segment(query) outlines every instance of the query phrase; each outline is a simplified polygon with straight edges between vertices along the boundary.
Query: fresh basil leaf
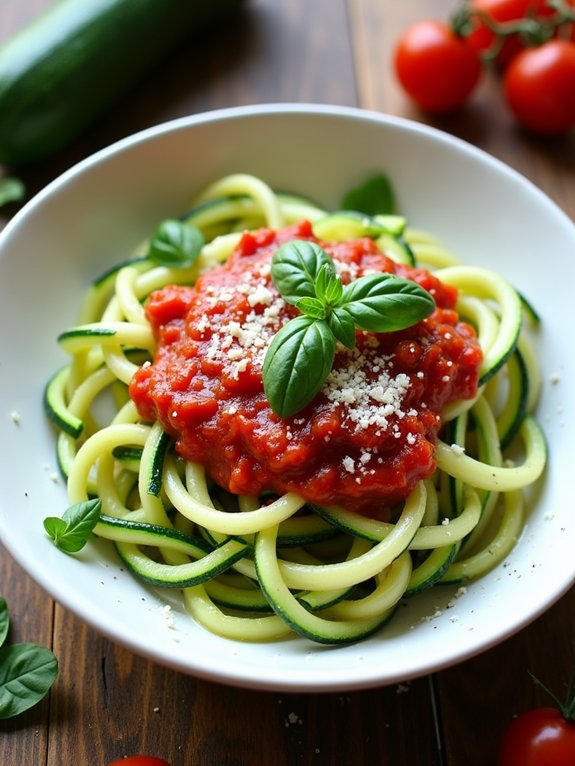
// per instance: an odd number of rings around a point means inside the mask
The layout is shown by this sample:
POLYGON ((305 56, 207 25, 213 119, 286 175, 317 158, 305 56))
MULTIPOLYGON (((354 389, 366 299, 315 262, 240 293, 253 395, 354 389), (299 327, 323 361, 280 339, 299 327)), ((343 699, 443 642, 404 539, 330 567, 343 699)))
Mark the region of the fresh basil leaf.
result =
POLYGON ((299 299, 296 304, 296 308, 305 314, 315 319, 324 319, 326 316, 326 305, 320 300, 318 298, 306 296, 299 299))
POLYGON ((16 716, 33 706, 43 698, 57 677, 58 671, 58 661, 54 654, 48 649, 32 643, 23 643, 0 647, 0 719, 5 719, 16 716))
POLYGON ((356 324, 349 312, 345 311, 345 307, 337 307, 331 311, 327 319, 328 324, 336 339, 348 348, 354 348, 356 339, 356 324))
POLYGON ((271 274, 274 283, 284 299, 289 303, 295 305, 301 297, 316 297, 315 285, 321 268, 325 267, 329 273, 335 274, 335 268, 332 261, 324 250, 318 244, 305 240, 293 240, 280 246, 272 257, 271 274))
POLYGON ((435 303, 431 295, 415 282, 389 274, 370 274, 353 281, 344 287, 342 306, 351 316, 358 327, 369 332, 389 332, 406 328, 425 318, 434 311, 435 303))
MULTIPOLYGON (((274 412, 281 417, 287 418, 304 408, 317 394, 331 371, 337 340, 349 348, 354 348, 357 328, 370 332, 390 332, 413 325, 431 313, 436 305, 430 294, 413 281, 390 274, 372 274, 363 276, 344 287, 328 254, 318 244, 305 240, 295 240, 279 246, 272 258, 271 273, 273 281, 284 299, 298 308, 304 314, 289 321, 274 337, 267 351, 263 366, 264 391, 274 412)), ((381 189, 382 181, 371 178, 371 188, 381 189)))
POLYGON ((100 517, 101 507, 101 501, 97 498, 70 506, 61 517, 48 517, 44 519, 44 528, 59 549, 68 553, 75 553, 83 548, 91 534, 100 517))
POLYGON ((335 272, 334 268, 330 268, 324 264, 320 269, 315 284, 315 296, 326 306, 337 306, 342 299, 343 289, 340 277, 335 272))
POLYGON ((343 285, 339 276, 335 276, 330 279, 325 287, 323 299, 328 306, 335 307, 341 303, 343 296, 343 285))
POLYGON ((5 599, 0 595, 0 646, 2 646, 6 640, 8 635, 10 624, 9 614, 7 604, 5 599))
POLYGON ((392 186, 388 178, 383 174, 377 174, 372 176, 359 185, 351 189, 344 195, 341 205, 343 209, 360 212, 370 216, 393 213, 395 206, 395 199, 392 186))
POLYGON ((16 178, 12 177, 0 178, 0 206, 13 202, 20 201, 25 195, 26 190, 23 182, 16 178))
POLYGON ((272 409, 279 417, 286 418, 291 417, 311 402, 321 388, 331 370, 335 353, 335 338, 326 321, 313 319, 307 316, 298 316, 287 323, 274 337, 265 356, 263 368, 264 391, 272 409))
POLYGON ((200 253, 205 241, 202 232, 195 227, 175 219, 166 219, 159 224, 152 235, 149 246, 149 255, 157 264, 170 267, 185 268, 193 265, 200 253))
POLYGON ((61 543, 59 541, 65 537, 68 527, 67 523, 62 518, 56 517, 45 517, 43 524, 45 530, 59 548, 61 543))

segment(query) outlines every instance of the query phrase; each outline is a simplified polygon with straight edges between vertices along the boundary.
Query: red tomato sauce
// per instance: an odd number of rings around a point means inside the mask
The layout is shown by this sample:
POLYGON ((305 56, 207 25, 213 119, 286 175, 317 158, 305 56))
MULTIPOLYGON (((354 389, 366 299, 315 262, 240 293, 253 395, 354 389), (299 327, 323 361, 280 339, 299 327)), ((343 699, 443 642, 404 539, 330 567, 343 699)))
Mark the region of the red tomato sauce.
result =
POLYGON ((338 350, 331 374, 317 397, 302 411, 287 420, 274 415, 263 392, 262 363, 272 337, 284 323, 299 312, 284 302, 270 279, 270 260, 280 243, 296 238, 315 240, 308 221, 277 231, 267 229, 245 234, 227 263, 208 271, 192 286, 169 286, 152 293, 145 308, 158 345, 154 361, 136 372, 129 390, 143 420, 158 421, 174 439, 179 455, 204 465, 209 478, 232 493, 253 495, 294 491, 317 505, 339 505, 376 518, 386 518, 393 506, 407 497, 419 481, 435 472, 434 445, 441 425, 440 412, 451 401, 475 396, 482 355, 473 328, 461 321, 455 309, 457 289, 443 284, 428 271, 399 264, 382 254, 371 239, 320 243, 333 260, 344 284, 368 272, 390 272, 417 282, 434 296, 436 308, 430 317, 405 330, 384 334, 357 332, 356 348, 338 350))

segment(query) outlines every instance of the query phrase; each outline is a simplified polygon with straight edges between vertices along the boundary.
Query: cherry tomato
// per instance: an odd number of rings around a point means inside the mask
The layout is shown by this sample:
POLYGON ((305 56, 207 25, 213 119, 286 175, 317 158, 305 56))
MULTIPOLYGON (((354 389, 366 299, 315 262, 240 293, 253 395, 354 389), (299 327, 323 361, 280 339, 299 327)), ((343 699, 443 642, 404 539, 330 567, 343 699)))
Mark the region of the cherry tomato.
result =
POLYGON ((111 762, 106 766, 171 766, 164 760, 158 757, 143 755, 134 755, 118 759, 111 762))
POLYGON ((395 52, 395 70, 399 81, 407 93, 417 105, 425 111, 432 113, 443 113, 457 110, 467 101, 480 78, 481 65, 476 53, 459 38, 445 22, 430 20, 425 20, 416 23, 407 28, 399 39, 395 52))
POLYGON ((507 102, 520 123, 530 131, 543 135, 557 135, 567 132, 575 123, 575 43, 563 40, 551 40, 538 47, 522 50, 509 64, 504 77, 504 89, 507 102))
POLYGON ((543 707, 533 709, 521 714, 510 724, 503 737, 499 753, 498 766, 573 766, 575 762, 575 723, 567 721, 556 708, 543 707))

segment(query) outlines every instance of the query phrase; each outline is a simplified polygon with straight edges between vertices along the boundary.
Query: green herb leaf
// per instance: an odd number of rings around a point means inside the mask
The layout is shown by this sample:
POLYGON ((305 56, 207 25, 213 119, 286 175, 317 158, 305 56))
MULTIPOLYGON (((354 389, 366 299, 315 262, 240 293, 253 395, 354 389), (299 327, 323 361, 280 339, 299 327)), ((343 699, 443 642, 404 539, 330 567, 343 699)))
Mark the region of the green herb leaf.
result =
POLYGON ((389 274, 370 274, 353 281, 344 287, 343 293, 342 306, 351 316, 358 327, 369 332, 391 332, 409 327, 428 316, 434 309, 435 303, 431 295, 415 282, 389 274))
POLYGON ((345 307, 336 307, 329 315, 327 320, 328 324, 336 339, 342 343, 346 347, 351 349, 355 346, 356 338, 356 325, 350 313, 345 310, 345 307))
POLYGON ((325 267, 327 274, 335 275, 335 269, 333 263, 325 251, 318 244, 305 240, 293 240, 280 246, 273 256, 271 266, 271 273, 273 281, 282 296, 288 303, 296 305, 298 300, 303 297, 317 297, 315 287, 320 270, 325 267))
POLYGON ((343 298, 343 286, 340 278, 337 276, 329 280, 323 292, 323 299, 328 306, 334 307, 339 305, 343 298))
POLYGON ((25 195, 26 190, 23 182, 16 178, 10 177, 0 178, 0 206, 13 202, 20 201, 25 195))
POLYGON ((197 259, 205 242, 202 232, 195 227, 175 219, 166 219, 159 224, 152 235, 149 246, 149 255, 157 264, 177 268, 186 268, 192 265, 197 259))
POLYGON ((297 301, 296 306, 301 312, 315 319, 325 319, 327 313, 325 304, 317 298, 313 297, 302 297, 297 301))
POLYGON ((434 310, 435 302, 430 294, 413 281, 383 273, 366 275, 343 286, 327 253, 316 244, 303 239, 283 244, 272 257, 272 279, 286 301, 295 305, 304 314, 289 321, 274 337, 267 351, 263 366, 264 391, 273 411, 282 418, 290 417, 308 404, 319 392, 330 372, 335 355, 336 340, 351 349, 356 343, 356 327, 369 332, 390 332, 408 327, 423 319, 434 310))
POLYGON ((365 181, 361 184, 351 189, 344 195, 341 205, 343 209, 360 212, 370 216, 393 213, 395 206, 394 192, 391 184, 388 178, 383 174, 376 174, 365 181))
POLYGON ((331 370, 335 353, 335 337, 325 320, 317 320, 307 316, 298 316, 287 323, 274 337, 267 351, 263 367, 264 390, 271 407, 276 414, 283 418, 290 417, 305 407, 318 393, 331 370))
POLYGON ((331 307, 338 305, 342 299, 343 289, 340 277, 335 272, 333 266, 331 268, 325 263, 320 269, 314 287, 316 297, 321 301, 324 306, 331 307))
POLYGON ((101 501, 97 498, 70 506, 64 513, 62 517, 48 517, 44 519, 44 528, 59 549, 68 553, 76 553, 84 547, 100 517, 101 507, 101 501))
POLYGON ((18 715, 33 706, 44 697, 58 675, 58 662, 54 654, 48 649, 32 643, 22 643, 0 647, 0 719, 5 719, 18 715))
POLYGON ((1 595, 0 598, 0 646, 2 646, 6 640, 8 635, 10 623, 8 609, 6 601, 1 595))

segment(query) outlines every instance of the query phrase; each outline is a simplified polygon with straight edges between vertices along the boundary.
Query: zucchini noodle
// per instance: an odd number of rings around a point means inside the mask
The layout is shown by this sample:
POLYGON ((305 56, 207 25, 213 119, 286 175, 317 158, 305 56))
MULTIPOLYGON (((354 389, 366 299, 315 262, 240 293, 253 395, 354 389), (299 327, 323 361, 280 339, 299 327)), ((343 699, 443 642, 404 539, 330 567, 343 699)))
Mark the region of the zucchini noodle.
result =
POLYGON ((70 356, 70 363, 56 372, 45 388, 47 413, 56 425, 59 467, 66 478, 71 505, 99 497, 102 512, 93 534, 112 542, 123 564, 141 581, 155 588, 176 588, 182 592, 184 609, 204 628, 232 640, 275 641, 298 634, 318 643, 337 644, 360 640, 381 629, 401 602, 439 584, 463 583, 480 577, 504 560, 522 534, 526 511, 525 491, 544 474, 547 455, 545 439, 534 415, 541 380, 530 333, 536 329, 537 318, 506 279, 486 269, 465 265, 432 234, 411 228, 398 216, 359 217, 344 212, 332 215, 304 197, 276 193, 262 180, 242 173, 220 178, 200 193, 180 220, 201 230, 205 243, 195 264, 180 268, 154 264, 145 241, 129 259, 95 280, 86 293, 77 324, 59 335, 59 344, 70 356), (235 496, 210 481, 203 466, 183 460, 158 422, 143 422, 127 390, 135 371, 153 360, 156 343, 144 309, 149 294, 168 285, 193 285, 199 275, 225 261, 248 229, 281 228, 305 219, 318 227, 322 239, 341 239, 351 231, 373 238, 388 256, 428 269, 444 283, 458 288, 458 316, 474 328, 483 356, 476 397, 449 403, 442 414, 442 430, 435 446, 436 470, 432 477, 419 482, 389 521, 382 521, 336 506, 317 507, 293 491, 279 496, 235 496))

